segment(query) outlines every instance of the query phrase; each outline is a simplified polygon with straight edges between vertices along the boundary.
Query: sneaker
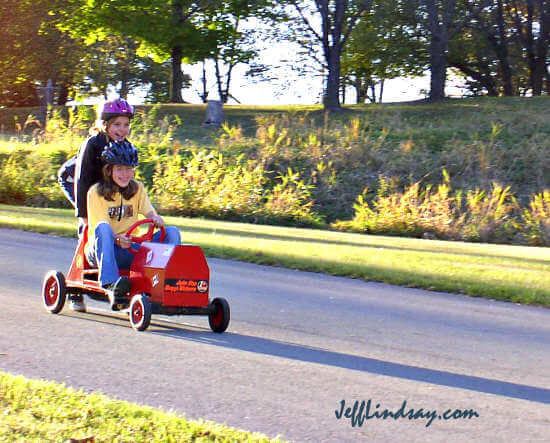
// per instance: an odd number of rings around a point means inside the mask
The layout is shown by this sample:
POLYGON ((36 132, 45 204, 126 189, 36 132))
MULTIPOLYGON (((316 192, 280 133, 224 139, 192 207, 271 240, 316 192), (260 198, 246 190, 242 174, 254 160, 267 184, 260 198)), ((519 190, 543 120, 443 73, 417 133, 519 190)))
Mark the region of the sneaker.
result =
POLYGON ((70 296, 70 302, 69 306, 71 310, 78 312, 86 312, 86 306, 81 295, 77 295, 75 296, 70 296))
POLYGON ((116 282, 103 286, 109 299, 110 304, 112 310, 117 311, 121 309, 126 305, 128 300, 126 296, 131 288, 129 279, 125 276, 121 276, 116 282))

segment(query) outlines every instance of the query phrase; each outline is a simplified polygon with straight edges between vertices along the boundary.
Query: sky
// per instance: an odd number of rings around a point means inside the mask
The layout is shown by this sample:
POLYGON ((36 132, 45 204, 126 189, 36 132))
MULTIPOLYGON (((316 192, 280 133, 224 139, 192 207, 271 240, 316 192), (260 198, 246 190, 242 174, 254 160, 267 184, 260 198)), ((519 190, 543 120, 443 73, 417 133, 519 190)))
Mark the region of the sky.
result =
MULTIPOLYGON (((323 78, 312 75, 308 77, 299 76, 292 66, 301 63, 296 55, 298 48, 287 41, 281 41, 276 44, 268 40, 257 39, 253 45, 260 51, 256 62, 270 66, 279 66, 276 70, 270 73, 274 80, 267 82, 255 82, 245 76, 248 65, 237 65, 233 71, 230 92, 242 105, 273 105, 316 104, 320 103, 323 86, 323 78)), ((424 92, 429 90, 429 72, 423 76, 414 78, 399 78, 385 81, 383 98, 384 103, 416 100, 426 97, 424 92)), ((183 98, 186 102, 198 104, 201 100, 199 94, 202 89, 202 64, 182 65, 183 72, 192 77, 192 86, 182 91, 183 98)), ((215 83, 213 61, 208 61, 207 70, 209 100, 218 100, 217 88, 215 83)), ((460 82, 449 75, 446 94, 454 96, 461 95, 460 82)), ((244 32, 249 28, 262 35, 265 24, 252 20, 245 25, 244 32)), ((355 92, 353 88, 348 88, 346 92, 346 103, 355 103, 355 92)), ((139 104, 143 102, 143 98, 139 94, 129 97, 129 101, 134 104, 139 104)), ((237 104, 234 100, 227 104, 237 104)))
MULTIPOLYGON (((290 74, 286 77, 290 85, 286 87, 266 82, 254 83, 243 75, 247 67, 236 67, 234 77, 231 83, 231 93, 244 105, 256 105, 267 106, 272 105, 315 104, 320 103, 320 98, 323 87, 323 81, 320 77, 301 78, 290 74)), ((384 86, 383 103, 417 100, 425 97, 424 91, 429 91, 429 75, 427 72, 424 76, 411 78, 398 78, 386 81, 384 86)), ((201 65, 189 66, 183 65, 183 71, 192 77, 192 87, 182 91, 183 98, 187 103, 201 104, 199 93, 202 89, 201 77, 202 73, 201 65)), ((452 79, 445 91, 449 95, 460 95, 461 91, 457 81, 452 79)), ((209 99, 214 100, 219 99, 213 77, 209 79, 209 99)), ((355 103, 355 93, 352 87, 346 91, 346 103, 355 103)), ((129 101, 133 104, 143 104, 143 96, 138 93, 129 97, 129 101)), ((112 93, 108 99, 116 98, 116 94, 112 93)), ((238 104, 232 100, 227 104, 238 104)))
MULTIPOLYGON (((244 76, 249 66, 243 65, 238 65, 234 68, 230 91, 243 105, 278 105, 301 104, 315 104, 320 102, 323 88, 323 79, 312 74, 308 77, 300 76, 291 66, 305 63, 299 60, 297 53, 299 49, 297 45, 287 41, 281 41, 276 44, 268 40, 263 42, 255 41, 255 47, 259 50, 256 62, 269 66, 278 66, 276 70, 267 73, 275 79, 269 82, 255 82, 244 76)), ((383 101, 403 101, 412 100, 424 97, 419 93, 422 88, 429 89, 429 78, 419 78, 415 79, 400 79, 386 83, 384 90, 383 101)), ((194 103, 201 102, 197 91, 202 90, 202 64, 192 66, 184 65, 182 70, 193 78, 193 87, 182 92, 184 100, 194 103)), ((207 73, 210 99, 217 99, 218 95, 215 83, 213 61, 207 64, 207 73)), ((355 93, 351 87, 346 93, 349 98, 348 102, 355 102, 355 93)), ((264 25, 255 22, 251 25, 260 30, 264 25)))
MULTIPOLYGON (((237 65, 233 71, 230 92, 242 105, 274 105, 315 104, 320 103, 323 86, 323 78, 314 76, 304 77, 298 75, 291 67, 292 63, 297 63, 292 46, 288 44, 280 44, 263 48, 260 52, 258 61, 267 65, 281 66, 276 70, 275 80, 268 82, 254 82, 243 74, 248 70, 248 65, 237 65)), ((425 98, 423 91, 429 91, 430 80, 428 71, 424 76, 411 78, 398 78, 385 81, 383 98, 383 103, 415 100, 425 98)), ((190 103, 202 103, 198 93, 202 90, 202 64, 182 65, 183 72, 192 77, 192 87, 182 91, 183 100, 190 103)), ((217 88, 215 84, 213 62, 209 61, 207 65, 207 72, 209 99, 218 100, 217 88)), ((452 96, 459 96, 462 92, 460 87, 461 81, 449 74, 447 82, 446 94, 452 96)), ((353 88, 349 88, 346 92, 346 103, 355 103, 355 92, 353 88)), ((135 101, 140 102, 140 98, 136 96, 135 101)), ((227 104, 237 104, 234 100, 227 104)))
MULTIPOLYGON (((299 60, 297 53, 300 48, 294 43, 284 40, 274 43, 270 38, 270 25, 253 18, 246 21, 239 29, 244 33, 251 32, 254 37, 254 46, 258 51, 257 63, 271 66, 279 66, 276 70, 268 74, 275 74, 276 80, 269 82, 255 83, 244 75, 249 66, 244 65, 238 65, 234 68, 230 91, 243 105, 273 105, 316 104, 321 102, 321 96, 323 89, 323 79, 312 75, 305 78, 299 75, 291 66, 305 63, 299 60)), ((395 102, 415 100, 425 98, 425 92, 429 90, 429 72, 423 76, 414 78, 399 78, 385 81, 382 102, 395 102)), ((193 103, 201 103, 198 91, 202 91, 202 64, 192 66, 184 65, 182 70, 193 78, 193 86, 182 93, 184 100, 193 103)), ((216 100, 218 95, 214 77, 213 61, 207 66, 209 93, 209 99, 216 100)), ((460 81, 450 74, 445 94, 454 96, 461 95, 460 81)), ((355 103, 355 89, 350 87, 346 92, 346 103, 355 103)), ((321 28, 320 21, 312 16, 308 16, 314 27, 321 28)), ((228 104, 237 104, 233 100, 228 104)))
MULTIPOLYGON (((283 74, 289 85, 285 87, 278 84, 271 84, 267 82, 255 83, 245 77, 246 66, 236 66, 231 85, 231 93, 244 105, 277 105, 300 104, 312 104, 319 103, 323 87, 323 80, 319 77, 302 78, 291 72, 287 72, 283 74)), ((411 78, 402 78, 385 81, 383 97, 383 102, 407 101, 424 98, 421 90, 429 90, 429 75, 421 77, 411 78)), ((194 66, 184 66, 183 69, 186 74, 191 75, 193 82, 193 86, 182 93, 184 100, 193 103, 200 103, 200 98, 197 91, 202 90, 201 78, 202 74, 202 67, 198 65, 194 66)), ((213 76, 209 80, 209 99, 216 100, 218 96, 213 76)), ((348 103, 355 102, 355 91, 350 87, 346 93, 348 103)), ((231 100, 230 104, 237 104, 231 100)))
MULTIPOLYGON (((256 105, 267 106, 271 105, 316 104, 320 103, 320 99, 323 88, 323 80, 319 77, 301 77, 290 70, 282 70, 281 81, 267 82, 254 82, 243 75, 248 68, 245 64, 234 68, 230 91, 243 105, 256 105)), ((425 98, 425 91, 429 90, 430 79, 428 71, 424 76, 418 77, 392 79, 385 82, 383 96, 383 103, 409 101, 425 98)), ((183 65, 183 71, 192 77, 192 86, 182 91, 183 98, 186 102, 196 104, 202 103, 198 93, 202 90, 201 78, 202 74, 202 65, 183 65)), ((450 96, 460 96, 462 92, 459 79, 449 75, 447 83, 446 94, 450 96)), ((218 100, 217 88, 214 79, 212 66, 210 66, 208 80, 209 99, 218 100)), ((346 103, 355 103, 355 93, 352 87, 347 89, 346 96, 346 103)), ((129 96, 129 102, 135 105, 143 103, 143 96, 139 94, 129 96)), ((110 93, 109 99, 117 98, 116 93, 110 93)), ((231 100, 228 104, 238 104, 231 100)))
MULTIPOLYGON (((280 105, 303 104, 319 104, 323 86, 323 79, 319 77, 300 77, 290 69, 284 70, 282 75, 285 81, 269 83, 270 82, 255 83, 244 76, 248 66, 243 65, 235 67, 230 92, 244 105, 280 105), (280 83, 287 83, 284 87, 280 83)), ((384 90, 382 99, 384 103, 394 102, 409 101, 425 98, 430 86, 430 77, 428 71, 422 76, 387 80, 384 85, 384 90)), ((202 90, 201 76, 203 68, 199 65, 190 66, 184 64, 183 71, 193 79, 192 87, 181 92, 185 101, 196 104, 202 102, 197 92, 202 90)), ((448 72, 446 91, 447 96, 459 96, 463 95, 462 80, 448 72)), ((209 99, 218 100, 218 95, 213 75, 208 80, 209 99)), ((355 103, 355 91, 351 87, 346 90, 346 103, 355 103)), ((228 104, 237 104, 233 100, 228 104)))

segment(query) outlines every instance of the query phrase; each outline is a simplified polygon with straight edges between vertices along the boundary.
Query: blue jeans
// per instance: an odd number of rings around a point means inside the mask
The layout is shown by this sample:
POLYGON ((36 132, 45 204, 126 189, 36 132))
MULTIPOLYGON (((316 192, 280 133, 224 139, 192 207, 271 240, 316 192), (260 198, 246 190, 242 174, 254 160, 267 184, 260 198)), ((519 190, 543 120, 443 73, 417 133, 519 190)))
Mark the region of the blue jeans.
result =
MULTIPOLYGON (((108 223, 100 223, 95 230, 95 242, 87 252, 87 258, 90 264, 99 266, 99 281, 102 286, 113 283, 120 277, 119 269, 130 269, 130 267, 135 255, 127 250, 115 244, 115 235, 111 227, 108 223)), ((179 230, 173 226, 165 226, 166 234, 163 243, 179 245, 181 242, 179 230)), ((160 238, 160 232, 156 232, 153 237, 153 242, 158 242, 160 238)), ((140 245, 134 242, 133 248, 138 250, 140 245)))

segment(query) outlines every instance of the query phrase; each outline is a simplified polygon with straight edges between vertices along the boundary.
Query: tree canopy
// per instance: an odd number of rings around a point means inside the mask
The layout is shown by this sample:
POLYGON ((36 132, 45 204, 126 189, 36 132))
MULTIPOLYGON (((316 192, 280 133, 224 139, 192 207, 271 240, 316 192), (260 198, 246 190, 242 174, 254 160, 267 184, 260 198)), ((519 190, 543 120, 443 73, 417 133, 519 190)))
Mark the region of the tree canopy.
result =
MULTIPOLYGON (((448 69, 452 69, 462 76, 468 93, 495 95, 537 95, 550 94, 550 0, 259 0, 252 2, 245 0, 6 0, 0 4, 1 36, 3 44, 0 48, 0 106, 38 105, 37 89, 51 80, 56 90, 56 102, 63 104, 71 97, 102 94, 114 90, 123 97, 137 90, 145 91, 147 101, 182 102, 182 89, 190 85, 190 78, 184 74, 181 65, 201 62, 215 73, 217 93, 224 103, 230 98, 235 65, 249 65, 248 73, 263 73, 271 66, 257 64, 256 56, 268 33, 243 31, 252 19, 265 23, 269 20, 273 29, 282 29, 275 44, 295 43, 303 59, 293 68, 306 70, 307 65, 315 66, 324 83, 323 103, 328 110, 339 110, 346 88, 354 88, 358 102, 381 100, 385 81, 392 78, 417 75, 428 69, 431 77, 430 100, 444 99, 448 69)), ((205 82, 200 95, 203 101, 209 97, 205 82)))

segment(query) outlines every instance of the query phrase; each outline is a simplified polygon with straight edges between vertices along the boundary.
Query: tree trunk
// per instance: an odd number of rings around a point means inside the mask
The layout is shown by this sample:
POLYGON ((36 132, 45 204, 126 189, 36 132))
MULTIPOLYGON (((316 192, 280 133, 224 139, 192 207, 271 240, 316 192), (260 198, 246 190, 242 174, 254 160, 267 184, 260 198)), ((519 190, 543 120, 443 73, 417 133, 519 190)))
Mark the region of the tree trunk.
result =
POLYGON ((446 37, 442 29, 439 27, 438 32, 433 32, 431 37, 430 52, 430 90, 429 97, 430 101, 439 101, 445 99, 445 85, 446 81, 447 59, 446 53, 447 47, 446 37))
MULTIPOLYGON (((502 0, 497 0, 496 4, 496 8, 492 8, 488 16, 483 16, 475 20, 475 24, 470 24, 474 29, 479 27, 482 32, 491 46, 498 61, 499 82, 502 87, 502 91, 505 96, 511 96, 515 95, 513 83, 513 73, 509 58, 509 50, 510 42, 508 25, 505 16, 505 6, 502 0)), ((479 67, 478 78, 465 72, 461 67, 460 69, 468 75, 477 80, 487 89, 489 95, 498 95, 498 89, 488 70, 476 62, 475 67, 479 67)), ((473 15, 473 9, 469 10, 473 15)))
POLYGON ((346 85, 342 80, 341 83, 341 103, 344 104, 345 104, 346 98, 346 85))
POLYGON ((227 97, 224 93, 223 88, 223 81, 221 71, 219 65, 219 61, 217 58, 214 60, 215 64, 215 70, 216 80, 218 91, 219 99, 223 105, 227 102, 227 97))
POLYGON ((181 93, 183 86, 184 77, 181 69, 182 59, 182 46, 177 45, 172 48, 171 56, 172 70, 170 89, 170 102, 177 103, 183 103, 183 99, 181 93))
POLYGON ((369 101, 372 103, 376 103, 376 95, 375 84, 374 82, 370 84, 371 96, 369 97, 369 101))
POLYGON ((339 99, 340 83, 340 61, 341 53, 339 45, 335 45, 329 49, 329 53, 327 58, 328 62, 328 73, 323 101, 325 109, 331 112, 337 112, 341 110, 341 107, 339 99))
MULTIPOLYGON (((520 6, 525 7, 525 18, 516 12, 513 16, 517 30, 526 53, 528 62, 531 92, 533 96, 542 95, 544 77, 546 74, 546 62, 550 37, 550 8, 547 1, 539 0, 526 0, 523 5, 520 1, 520 6)), ((513 10, 517 11, 518 5, 513 1, 513 10)))
POLYGON ((499 67, 501 74, 502 78, 503 94, 506 96, 514 96, 515 94, 512 78, 513 78, 512 73, 512 69, 508 60, 507 49, 505 49, 506 54, 499 56, 497 55, 499 59, 499 67))
POLYGON ((539 2, 539 9, 541 29, 538 37, 535 49, 536 51, 536 57, 534 67, 533 95, 541 95, 543 91, 545 77, 548 73, 547 66, 547 61, 550 42, 550 24, 548 23, 550 20, 550 6, 546 6, 547 10, 544 10, 544 2, 539 2))
MULTIPOLYGON (((447 57, 449 34, 449 30, 455 15, 455 1, 445 2, 439 2, 435 0, 425 0, 428 11, 427 29, 429 30, 430 46, 430 86, 429 101, 439 101, 445 99, 445 89, 447 65, 448 64, 447 57)), ((459 28, 455 28, 453 32, 457 32, 459 28)))
POLYGON ((67 102, 69 97, 69 89, 68 85, 64 82, 59 86, 59 91, 58 95, 57 104, 62 106, 66 105, 67 102))
POLYGON ((119 96, 124 99, 128 99, 127 98, 129 91, 128 84, 128 80, 129 74, 127 70, 123 70, 120 78, 121 86, 119 92, 119 96))
POLYGON ((538 96, 542 95, 544 78, 546 73, 546 63, 544 59, 536 58, 532 63, 530 79, 531 79, 532 95, 534 96, 538 96))
POLYGON ((366 84, 358 75, 353 85, 354 89, 355 87, 356 95, 356 103, 359 104, 365 103, 367 99, 368 95, 368 84, 366 84))
POLYGON ((505 96, 514 96, 514 90, 512 80, 512 69, 509 60, 508 46, 507 29, 504 18, 504 10, 502 0, 498 0, 497 5, 497 21, 499 40, 497 46, 496 41, 491 43, 495 46, 495 50, 498 60, 499 58, 499 67, 502 76, 503 90, 505 96))
POLYGON ((201 80, 202 84, 202 92, 200 95, 200 97, 203 103, 207 103, 208 97, 207 83, 206 72, 205 61, 203 61, 202 64, 202 76, 201 80))
POLYGON ((235 64, 230 63, 227 68, 226 78, 224 92, 224 99, 223 104, 227 103, 228 100, 231 95, 229 91, 230 91, 230 87, 232 75, 232 71, 235 65, 235 64))

